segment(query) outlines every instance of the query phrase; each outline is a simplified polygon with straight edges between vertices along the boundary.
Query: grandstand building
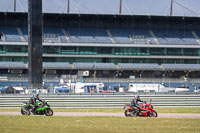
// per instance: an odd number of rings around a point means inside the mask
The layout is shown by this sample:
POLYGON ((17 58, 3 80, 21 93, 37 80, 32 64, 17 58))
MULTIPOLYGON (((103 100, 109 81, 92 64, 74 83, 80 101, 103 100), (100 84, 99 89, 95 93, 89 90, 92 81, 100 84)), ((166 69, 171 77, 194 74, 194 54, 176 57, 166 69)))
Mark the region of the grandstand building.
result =
MULTIPOLYGON (((72 78, 78 80, 80 77, 86 80, 89 79, 100 78, 127 79, 150 78, 175 78, 179 79, 183 78, 196 79, 200 78, 200 17, 166 16, 131 15, 95 14, 73 14, 45 13, 43 17, 44 22, 43 29, 43 69, 44 77, 50 77, 55 79, 66 78, 72 78)), ((16 76, 28 77, 28 34, 27 13, 0 12, 0 72, 1 76, 11 77, 16 76)))

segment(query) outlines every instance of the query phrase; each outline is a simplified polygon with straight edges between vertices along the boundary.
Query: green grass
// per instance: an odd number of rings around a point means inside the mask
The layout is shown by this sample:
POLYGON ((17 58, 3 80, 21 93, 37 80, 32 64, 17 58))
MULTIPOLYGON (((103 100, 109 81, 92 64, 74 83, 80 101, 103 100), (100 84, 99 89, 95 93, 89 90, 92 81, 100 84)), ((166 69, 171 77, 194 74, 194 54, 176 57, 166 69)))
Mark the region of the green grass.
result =
MULTIPOLYGON (((200 113, 200 107, 159 107, 155 108, 155 110, 159 113, 200 113)), ((123 112, 123 109, 121 108, 106 108, 100 109, 102 108, 98 109, 97 108, 95 109, 53 109, 55 113, 56 112, 97 112, 114 113, 118 113, 123 112)), ((18 108, 8 108, 4 109, 0 108, 0 112, 18 112, 21 110, 18 108)))
POLYGON ((29 133, 123 133, 145 132, 159 133, 161 132, 170 133, 174 132, 179 133, 196 133, 200 131, 200 119, 177 119, 145 118, 131 118, 123 117, 125 118, 119 117, 58 117, 52 116, 54 117, 38 116, 0 116, 0 133, 24 133, 22 132, 29 133))
POLYGON ((200 113, 200 107, 172 107, 168 108, 155 108, 155 110, 159 113, 200 113))

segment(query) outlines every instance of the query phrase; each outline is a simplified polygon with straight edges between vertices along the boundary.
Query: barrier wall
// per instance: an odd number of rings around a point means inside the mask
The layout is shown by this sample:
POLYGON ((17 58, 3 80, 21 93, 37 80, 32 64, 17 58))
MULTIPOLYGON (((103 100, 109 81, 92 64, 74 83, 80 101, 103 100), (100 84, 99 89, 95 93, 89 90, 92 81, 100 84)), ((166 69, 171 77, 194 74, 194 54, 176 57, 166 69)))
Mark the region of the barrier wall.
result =
MULTIPOLYGON (((129 104, 132 99, 135 95, 131 94, 127 94, 121 95, 122 94, 115 95, 111 94, 103 95, 99 94, 95 95, 87 94, 89 95, 84 94, 78 95, 40 95, 40 98, 46 101, 50 104, 52 108, 123 108, 124 104, 129 104)), ((200 94, 176 94, 166 95, 162 94, 156 95, 149 95, 145 94, 147 95, 140 95, 142 100, 150 101, 151 98, 152 100, 152 105, 158 107, 189 107, 187 106, 194 107, 199 106, 200 108, 200 94)), ((0 98, 0 108, 18 108, 22 106, 22 102, 27 102, 32 95, 1 95, 0 98)))

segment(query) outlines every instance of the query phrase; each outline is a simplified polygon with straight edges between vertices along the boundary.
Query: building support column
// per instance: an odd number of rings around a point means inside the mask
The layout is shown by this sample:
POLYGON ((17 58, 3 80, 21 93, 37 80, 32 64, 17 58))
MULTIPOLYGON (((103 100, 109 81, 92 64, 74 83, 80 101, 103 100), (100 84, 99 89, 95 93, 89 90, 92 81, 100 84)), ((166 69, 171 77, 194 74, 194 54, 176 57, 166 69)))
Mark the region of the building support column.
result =
POLYGON ((42 86, 43 81, 42 64, 42 51, 43 47, 42 45, 43 25, 43 21, 42 16, 43 18, 42 9, 42 0, 29 0, 28 3, 28 9, 29 7, 28 14, 28 31, 29 35, 28 48, 28 57, 29 65, 28 63, 29 69, 28 67, 29 81, 29 87, 32 88, 41 88, 42 86))

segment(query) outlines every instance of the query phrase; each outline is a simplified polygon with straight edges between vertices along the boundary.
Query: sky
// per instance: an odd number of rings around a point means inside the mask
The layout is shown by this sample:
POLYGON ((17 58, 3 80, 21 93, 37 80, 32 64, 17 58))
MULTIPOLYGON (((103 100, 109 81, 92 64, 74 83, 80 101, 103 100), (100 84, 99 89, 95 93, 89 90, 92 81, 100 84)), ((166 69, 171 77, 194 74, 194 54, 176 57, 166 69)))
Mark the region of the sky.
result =
MULTIPOLYGON (((161 15, 168 16, 170 13, 170 1, 172 0, 122 0, 122 14, 135 15, 161 15)), ((119 10, 120 0, 70 0, 70 13, 93 14, 119 14, 119 10)), ((176 16, 196 16, 200 17, 200 10, 199 6, 200 4, 200 0, 174 0, 173 5, 173 15, 176 16)), ((46 13, 67 13, 67 0, 43 0, 43 12, 46 13)), ((14 8, 14 0, 0 0, 0 11, 3 12, 13 12, 14 8)), ((28 8, 28 0, 16 0, 17 2, 17 12, 27 12, 28 8)))

